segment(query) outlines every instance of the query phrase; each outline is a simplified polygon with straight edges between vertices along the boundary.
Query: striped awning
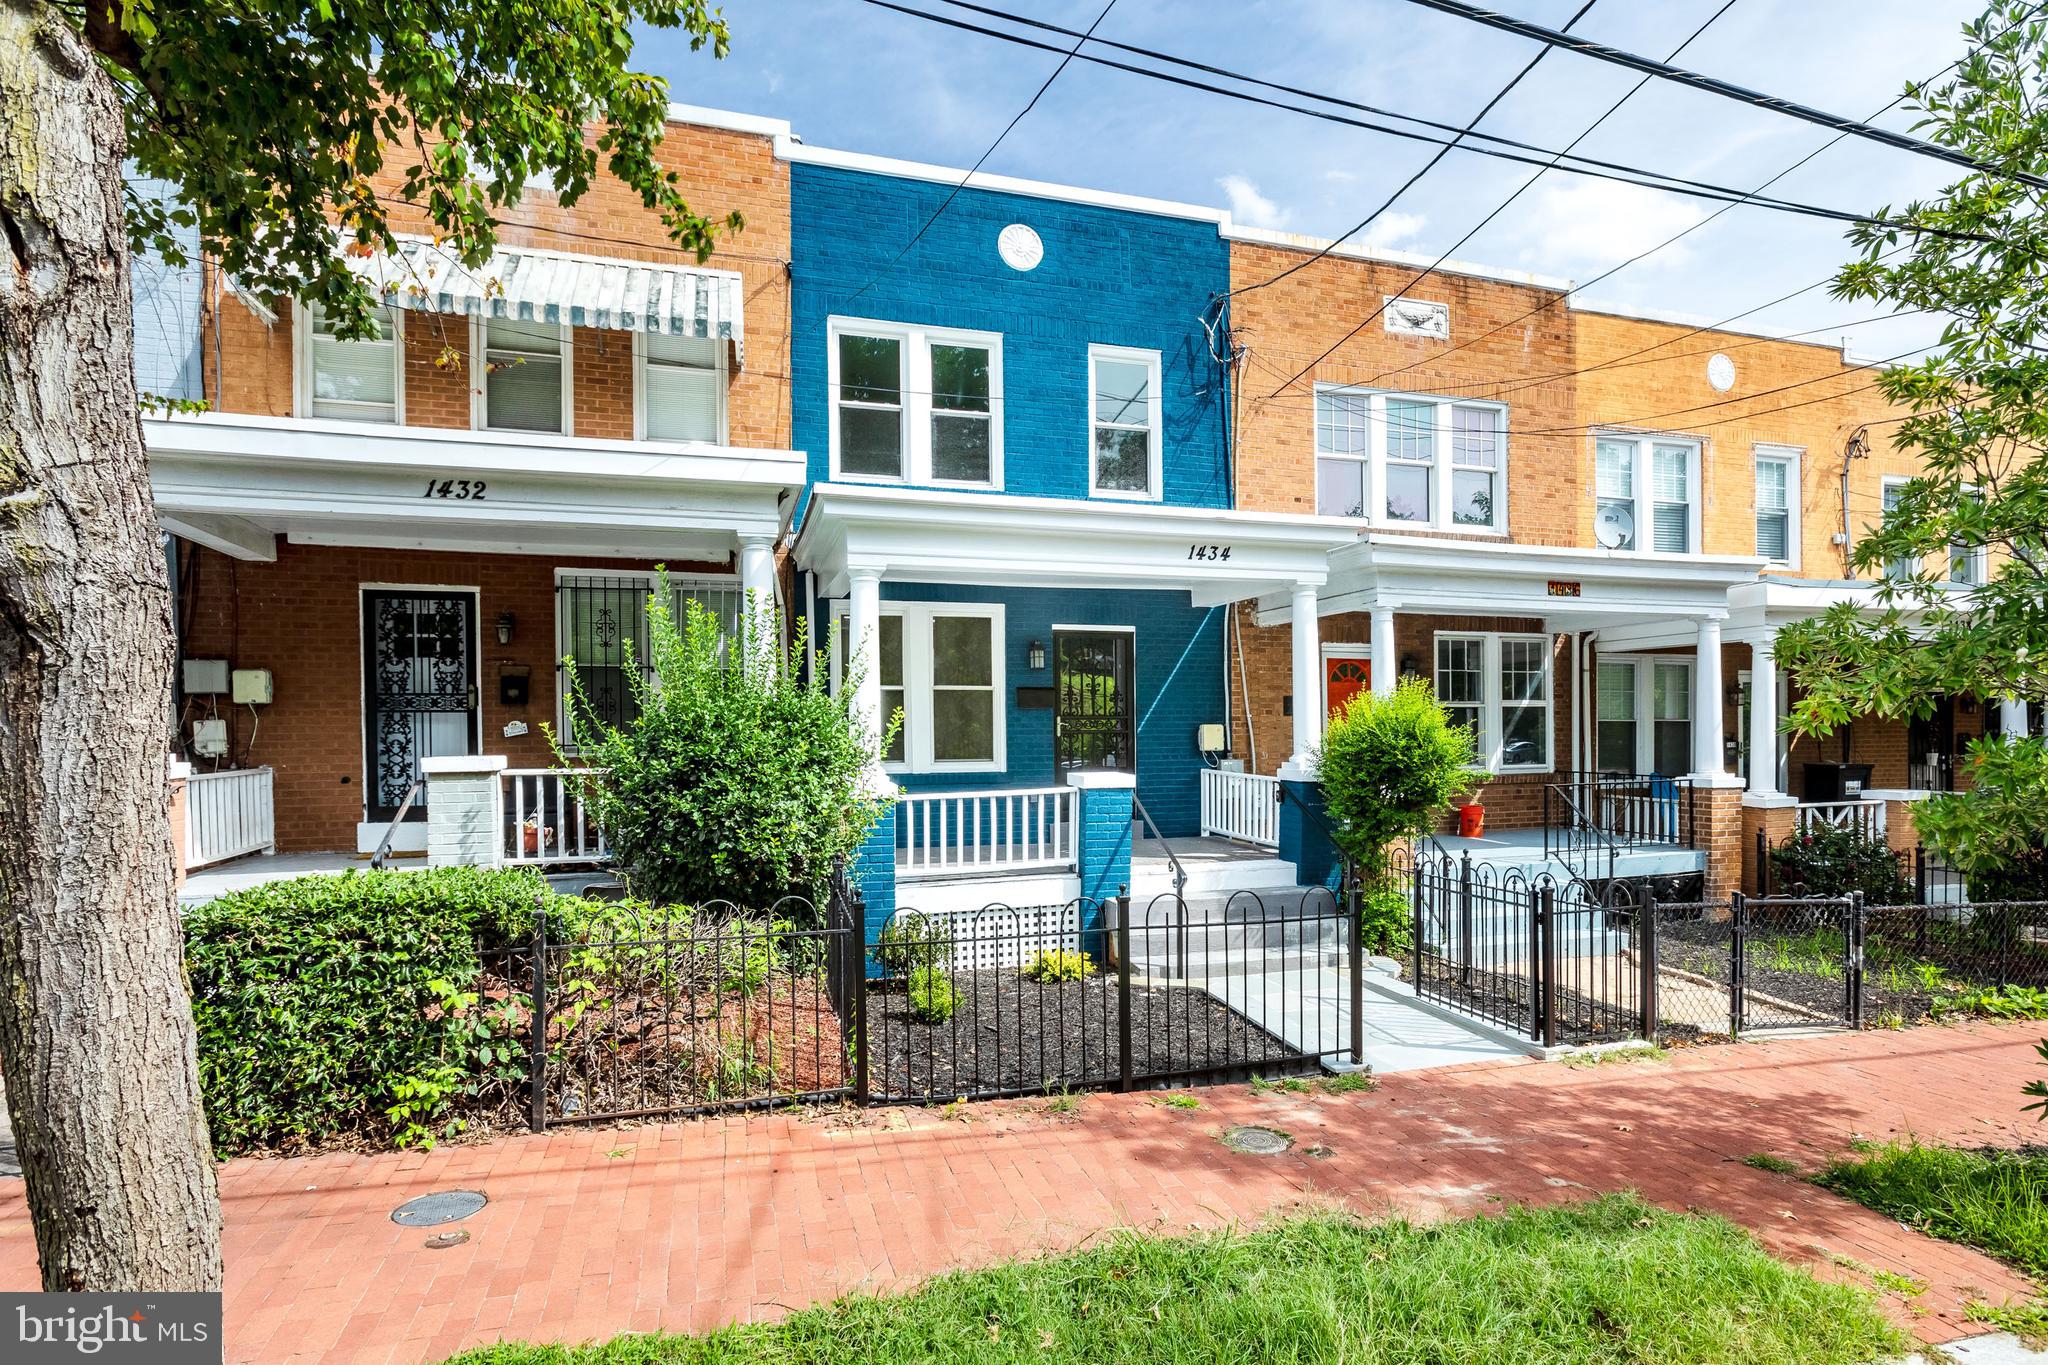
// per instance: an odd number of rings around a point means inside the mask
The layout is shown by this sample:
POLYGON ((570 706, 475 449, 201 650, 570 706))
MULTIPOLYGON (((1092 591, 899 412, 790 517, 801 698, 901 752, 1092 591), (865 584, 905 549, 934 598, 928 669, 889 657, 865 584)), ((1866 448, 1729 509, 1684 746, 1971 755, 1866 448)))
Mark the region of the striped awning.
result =
POLYGON ((731 272, 521 248, 501 248, 488 263, 472 271, 445 249, 425 239, 401 238, 397 254, 359 254, 344 248, 343 260, 394 306, 419 311, 654 333, 679 337, 716 338, 731 342, 735 367, 743 362, 743 297, 740 276, 731 272))

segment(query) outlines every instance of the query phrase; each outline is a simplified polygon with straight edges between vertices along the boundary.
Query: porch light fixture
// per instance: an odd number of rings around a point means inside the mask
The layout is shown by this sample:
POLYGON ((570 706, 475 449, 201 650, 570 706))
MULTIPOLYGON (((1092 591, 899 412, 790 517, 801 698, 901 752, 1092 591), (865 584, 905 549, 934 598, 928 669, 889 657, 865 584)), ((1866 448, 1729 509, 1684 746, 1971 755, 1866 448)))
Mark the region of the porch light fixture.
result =
POLYGON ((1042 641, 1034 639, 1030 641, 1027 647, 1027 666, 1029 670, 1036 671, 1043 670, 1047 665, 1046 647, 1042 641))
POLYGON ((1398 667, 1398 676, 1403 679, 1420 679, 1420 664, 1418 656, 1412 653, 1401 655, 1398 667))
POLYGON ((509 646, 512 641, 516 622, 514 612, 506 611, 498 616, 495 623, 497 641, 500 646, 509 646))
POLYGON ((1740 706, 1744 690, 1743 685, 1738 681, 1727 684, 1724 690, 1724 699, 1728 707, 1736 708, 1740 706))

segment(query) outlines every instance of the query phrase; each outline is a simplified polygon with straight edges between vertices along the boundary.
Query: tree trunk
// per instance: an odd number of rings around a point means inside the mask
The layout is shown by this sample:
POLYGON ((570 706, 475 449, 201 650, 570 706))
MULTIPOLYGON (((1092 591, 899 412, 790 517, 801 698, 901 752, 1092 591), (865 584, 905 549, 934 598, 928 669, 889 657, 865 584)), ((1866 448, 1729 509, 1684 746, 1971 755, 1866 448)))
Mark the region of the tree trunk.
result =
POLYGON ((121 194, 122 121, 113 84, 58 11, 37 0, 0 0, 0 419, 0 1064, 20 1153, 46 1290, 216 1290, 221 1284, 218 1189, 201 1103, 173 880, 166 767, 173 648, 167 573, 153 510, 136 401, 129 271, 121 194))

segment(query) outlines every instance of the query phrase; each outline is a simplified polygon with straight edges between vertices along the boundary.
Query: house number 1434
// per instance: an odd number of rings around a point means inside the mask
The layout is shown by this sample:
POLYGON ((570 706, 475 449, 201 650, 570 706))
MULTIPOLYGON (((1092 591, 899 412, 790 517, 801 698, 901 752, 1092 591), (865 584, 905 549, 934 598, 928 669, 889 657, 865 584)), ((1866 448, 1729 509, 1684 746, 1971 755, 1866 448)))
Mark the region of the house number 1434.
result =
POLYGON ((438 480, 430 478, 421 497, 460 500, 481 500, 485 498, 486 482, 482 480, 454 480, 444 479, 438 480))
POLYGON ((1191 560, 1226 561, 1231 558, 1232 547, 1228 545, 1208 544, 1191 544, 1187 558, 1191 560))

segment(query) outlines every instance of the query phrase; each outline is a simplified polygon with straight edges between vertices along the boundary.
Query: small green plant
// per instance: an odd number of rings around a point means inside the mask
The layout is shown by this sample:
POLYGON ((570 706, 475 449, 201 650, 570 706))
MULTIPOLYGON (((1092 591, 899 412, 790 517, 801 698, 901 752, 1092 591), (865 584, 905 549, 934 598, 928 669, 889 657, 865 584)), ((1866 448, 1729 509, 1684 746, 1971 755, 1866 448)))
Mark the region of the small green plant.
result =
POLYGON ((1368 953, 1399 957, 1413 946, 1414 911, 1409 891, 1399 886, 1383 886, 1366 892, 1360 898, 1360 922, 1361 942, 1368 953))
POLYGON ((918 968, 939 965, 950 956, 950 932, 944 922, 915 910, 900 910, 883 929, 872 951, 875 961, 889 974, 908 976, 918 968))
POLYGON ((1907 1142, 1875 1145, 1828 1166, 1815 1178, 1819 1184, 1935 1237, 1977 1247, 2037 1277, 2048 1273, 2048 1155, 2039 1152, 1963 1149, 1907 1142))
POLYGON ((1759 1152, 1751 1154, 1743 1158, 1743 1163, 1753 1168, 1783 1175, 1796 1175, 1800 1172, 1797 1164, 1787 1158, 1775 1154, 1759 1152))
MULTIPOLYGON (((2023 1106, 2022 1112, 2037 1112, 2037 1117, 2048 1122, 2048 1080, 2036 1079, 2026 1082, 2021 1092, 2035 1102, 2023 1106)), ((2037 1051, 2044 1065, 2048 1065, 2048 1039, 2044 1039, 2037 1046, 2037 1051)))
POLYGON ((1309 1094, 1313 1088, 1309 1080, 1301 1077, 1287 1077, 1276 1079, 1253 1077, 1249 1083, 1249 1088, 1252 1093, 1258 1095, 1267 1095, 1279 1093, 1297 1094, 1309 1094))
POLYGON ((951 1018, 956 1008, 956 990, 952 978, 943 968, 936 965, 921 965, 910 970, 907 993, 911 1016, 920 1022, 931 1024, 943 1024, 951 1018))
POLYGON ((1080 1113, 1083 1096, 1062 1085, 1044 1104, 1044 1113, 1055 1116, 1072 1116, 1080 1113))
POLYGON ((1868 905, 1912 905, 1915 899, 1912 881, 1902 872, 1897 855, 1882 836, 1874 836, 1855 826, 1813 826, 1770 850, 1775 883, 1786 894, 1810 897, 1840 897, 1861 890, 1868 905))
POLYGON ((1412 678, 1385 695, 1362 693, 1329 721, 1317 760, 1325 803, 1340 847, 1357 867, 1363 887, 1375 892, 1387 887, 1389 850, 1397 843, 1424 834, 1471 784, 1476 742, 1470 728, 1454 725, 1428 682, 1412 678))
POLYGON ((718 973, 720 988, 725 991, 751 997, 763 987, 780 964, 774 937, 766 926, 743 923, 734 926, 730 935, 714 939, 706 947, 719 953, 718 973))
POLYGON ((1881 1291, 1893 1294, 1903 1299, 1909 1299, 1924 1293, 1927 1287, 1925 1282, 1909 1275, 1882 1269, 1873 1269, 1869 1275, 1873 1283, 1881 1291))
POLYGON ((1056 949, 1040 951, 1034 954, 1021 971, 1023 978, 1042 984, 1051 984, 1085 980, 1094 974, 1094 964, 1088 953, 1071 950, 1056 949))
POLYGON ((1669 1053, 1663 1046, 1652 1043, 1619 1047, 1611 1047, 1574 1053, 1560 1059, 1565 1066, 1576 1069, 1589 1069, 1603 1066, 1647 1062, 1660 1062, 1668 1060, 1669 1053))
POLYGON ((1319 1089, 1326 1095, 1338 1095, 1369 1092, 1377 1089, 1378 1082, 1368 1067, 1357 1071, 1338 1073, 1322 1077, 1317 1083, 1319 1089))
POLYGON ((2014 1335, 2030 1350, 2048 1349, 2048 1300, 2038 1299, 2022 1304, 1994 1305, 1980 1299, 1966 1304, 1965 1313, 1969 1319, 2014 1335))
POLYGON ((1163 1107, 1181 1110, 1195 1110, 1201 1108, 1200 1100, 1192 1094, 1177 1091, 1165 1094, 1155 1098, 1154 1103, 1163 1107))
POLYGON ((1935 1003, 1933 1010, 1939 1016, 1960 1014, 2003 1019, 2034 1020, 2048 1019, 2048 989, 2009 985, 2001 988, 1983 987, 1961 990, 1935 1003))

